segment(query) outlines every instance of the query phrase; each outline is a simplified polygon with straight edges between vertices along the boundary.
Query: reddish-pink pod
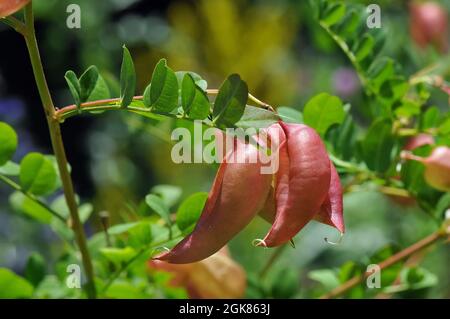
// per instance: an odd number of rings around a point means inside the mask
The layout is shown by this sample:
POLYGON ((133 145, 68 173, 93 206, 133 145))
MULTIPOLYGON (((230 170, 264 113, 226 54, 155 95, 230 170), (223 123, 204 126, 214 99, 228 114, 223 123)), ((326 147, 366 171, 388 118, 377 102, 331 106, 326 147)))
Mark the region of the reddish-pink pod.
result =
POLYGON ((429 134, 423 133, 419 134, 408 139, 408 140, 403 148, 405 150, 406 150, 410 151, 425 145, 433 145, 435 142, 433 136, 429 134))
POLYGON ((31 1, 29 0, 0 0, 0 18, 8 16, 18 11, 23 7, 31 1))
POLYGON ((187 291, 190 299, 207 298, 242 298, 245 293, 247 280, 246 279, 246 274, 243 268, 231 258, 227 246, 225 246, 215 254, 199 262, 187 264, 171 264, 158 260, 150 260, 148 263, 150 273, 157 271, 162 271, 172 274, 169 285, 173 287, 184 287, 187 291))
POLYGON ((424 175, 425 179, 429 185, 441 191, 450 192, 450 148, 445 146, 439 146, 432 151, 431 155, 426 158, 420 157, 408 152, 403 152, 401 156, 405 159, 419 161, 425 165, 425 170, 424 175))
POLYGON ((443 146, 441 146, 434 149, 431 155, 423 161, 426 167, 425 172, 425 179, 430 185, 439 190, 446 192, 450 192, 450 148, 443 146))
POLYGON ((176 264, 190 263, 202 260, 212 255, 219 250, 254 218, 263 206, 271 185, 272 175, 261 174, 261 161, 248 162, 252 159, 259 159, 258 150, 254 145, 248 144, 236 139, 235 148, 227 154, 223 162, 220 166, 211 191, 201 216, 192 233, 185 238, 170 251, 154 258, 176 264), (235 162, 241 153, 246 162, 235 162))
POLYGON ((336 229, 342 233, 345 233, 345 228, 343 216, 343 198, 342 189, 339 176, 337 171, 335 167, 330 160, 331 175, 330 184, 327 197, 321 207, 319 212, 315 218, 318 221, 336 228, 336 229))
MULTIPOLYGON (((330 160, 331 170, 330 186, 328 191, 328 195, 324 201, 318 213, 314 218, 317 221, 335 228, 341 233, 345 233, 345 227, 343 215, 343 210, 342 189, 339 176, 332 162, 330 160)), ((275 192, 272 186, 265 204, 258 215, 271 224, 274 222, 276 213, 275 192)))
POLYGON ((421 47, 425 47, 429 45, 435 45, 439 51, 446 52, 448 48, 448 18, 446 9, 437 2, 431 1, 421 3, 413 2, 410 6, 410 29, 411 35, 416 44, 421 47))
POLYGON ((299 232, 318 212, 328 194, 330 183, 330 161, 324 145, 319 136, 313 129, 305 125, 297 124, 279 123, 286 136, 286 143, 282 144, 286 146, 286 153, 282 153, 282 147, 280 151, 280 161, 279 170, 276 176, 275 200, 277 208, 275 219, 271 228, 263 240, 258 243, 259 246, 271 247, 278 246, 287 242, 299 232))

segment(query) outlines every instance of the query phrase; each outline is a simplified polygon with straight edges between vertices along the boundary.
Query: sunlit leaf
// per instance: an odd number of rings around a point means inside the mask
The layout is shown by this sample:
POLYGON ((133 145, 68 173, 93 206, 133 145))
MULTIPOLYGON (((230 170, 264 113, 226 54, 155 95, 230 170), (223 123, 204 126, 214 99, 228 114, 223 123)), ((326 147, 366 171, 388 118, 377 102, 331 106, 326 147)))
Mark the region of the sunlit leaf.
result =
POLYGON ((244 113, 239 121, 235 124, 236 126, 244 129, 249 128, 265 128, 279 121, 280 117, 275 113, 265 109, 258 107, 247 105, 245 109, 244 113))
POLYGON ((55 186, 57 183, 57 178, 58 176, 52 161, 47 158, 43 155, 39 153, 30 153, 22 159, 20 166, 20 183, 23 189, 36 195, 47 195, 55 190, 55 186))
POLYGON ((172 224, 168 207, 167 207, 162 199, 158 196, 154 194, 150 194, 146 196, 145 200, 148 206, 164 220, 168 225, 172 224))
POLYGON ((11 158, 15 152, 17 147, 18 141, 17 135, 13 128, 4 122, 0 122, 0 166, 2 166, 8 162, 11 158))
POLYGON ((28 281, 12 272, 11 270, 4 268, 0 268, 0 299, 4 299, 9 298, 13 299, 18 298, 30 298, 33 293, 33 287, 28 281))
POLYGON ((315 96, 306 103, 303 114, 305 123, 315 129, 321 134, 325 133, 331 125, 335 124, 339 124, 343 122, 345 117, 345 113, 342 102, 338 97, 330 95, 326 93, 322 93, 315 96))
POLYGON ((185 199, 178 209, 176 217, 176 223, 178 227, 183 233, 187 233, 191 232, 202 212, 208 196, 208 193, 199 192, 192 195, 185 199))
POLYGON ((31 218, 41 223, 48 224, 52 221, 52 214, 44 207, 40 205, 31 199, 19 192, 14 192, 9 196, 9 201, 13 209, 18 212, 22 213, 31 218))

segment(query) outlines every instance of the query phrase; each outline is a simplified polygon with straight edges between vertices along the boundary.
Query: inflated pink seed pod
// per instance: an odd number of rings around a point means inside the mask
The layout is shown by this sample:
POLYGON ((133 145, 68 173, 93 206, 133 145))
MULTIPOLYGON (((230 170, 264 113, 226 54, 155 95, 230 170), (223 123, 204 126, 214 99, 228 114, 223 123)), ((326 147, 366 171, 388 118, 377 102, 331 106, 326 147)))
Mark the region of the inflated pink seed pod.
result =
MULTIPOLYGON (((322 205, 318 213, 313 219, 317 221, 335 228, 341 233, 345 233, 345 227, 343 215, 343 210, 342 189, 339 176, 332 162, 330 160, 331 170, 330 186, 328 191, 328 195, 322 205)), ((275 192, 272 186, 265 204, 259 213, 259 216, 271 224, 274 222, 276 213, 275 192)))
POLYGON ((412 38, 417 45, 423 48, 429 45, 434 45, 441 52, 446 52, 449 44, 448 39, 448 15, 445 8, 436 1, 431 1, 419 2, 415 1, 410 4, 410 30, 412 38))
POLYGON ((345 227, 343 215, 343 198, 342 189, 340 181, 339 175, 333 163, 330 160, 331 173, 330 186, 328 191, 328 195, 325 200, 321 207, 319 212, 315 218, 318 221, 336 228, 339 232, 344 233, 345 231, 345 227))
POLYGON ((29 0, 0 0, 0 18, 8 16, 18 11, 31 1, 29 0))
POLYGON ((257 214, 263 206, 271 185, 272 175, 260 174, 261 165, 259 161, 251 163, 235 162, 238 154, 243 154, 246 161, 253 158, 258 158, 258 150, 255 146, 236 139, 235 149, 227 154, 224 161, 220 166, 204 209, 192 233, 185 238, 170 251, 154 258, 176 264, 190 263, 202 260, 212 255, 219 250, 251 221, 257 214))
POLYGON ((419 134, 408 139, 408 140, 403 148, 405 150, 406 150, 410 151, 425 145, 432 145, 436 142, 435 141, 432 135, 424 133, 419 134))
POLYGON ((300 231, 318 212, 328 194, 331 176, 330 161, 324 145, 319 136, 313 129, 305 125, 297 124, 288 124, 281 122, 279 123, 286 136, 286 142, 280 145, 280 163, 276 179, 275 189, 276 215, 273 225, 264 239, 258 242, 257 246, 273 247, 286 243, 300 231), (282 146, 286 147, 284 152, 282 146))
POLYGON ((445 146, 439 146, 432 151, 431 155, 426 158, 419 157, 408 152, 403 152, 401 156, 405 159, 419 161, 425 165, 425 170, 424 175, 425 179, 429 185, 441 191, 450 192, 450 148, 445 146))

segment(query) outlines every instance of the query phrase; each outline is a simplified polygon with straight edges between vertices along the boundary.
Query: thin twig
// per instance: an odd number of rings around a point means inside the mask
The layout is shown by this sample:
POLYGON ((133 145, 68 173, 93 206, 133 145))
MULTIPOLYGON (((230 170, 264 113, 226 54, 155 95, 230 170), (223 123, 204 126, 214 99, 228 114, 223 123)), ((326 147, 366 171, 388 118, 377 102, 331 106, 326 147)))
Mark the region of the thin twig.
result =
POLYGON ((76 201, 74 187, 68 167, 68 163, 66 155, 59 122, 54 120, 54 116, 55 110, 52 98, 48 86, 41 59, 35 32, 33 9, 31 1, 25 8, 25 21, 26 31, 24 36, 28 51, 35 80, 47 120, 52 145, 59 171, 65 197, 71 219, 71 223, 80 252, 87 279, 86 290, 88 298, 96 298, 96 290, 94 280, 94 271, 90 254, 87 246, 86 237, 78 212, 78 206, 76 201))
POLYGON ((21 186, 16 183, 12 180, 7 177, 0 174, 0 181, 9 186, 15 190, 21 193, 28 198, 37 204, 45 209, 53 215, 64 223, 66 223, 66 219, 61 215, 50 207, 44 202, 32 194, 28 192, 23 190, 21 186))
MULTIPOLYGON (((414 244, 395 254, 378 264, 380 270, 387 268, 399 262, 431 245, 435 243, 439 240, 444 238, 448 235, 446 229, 439 229, 439 230, 417 242, 414 244)), ((352 278, 336 288, 320 297, 322 299, 329 299, 341 296, 345 293, 365 280, 366 278, 372 274, 367 272, 362 275, 359 275, 352 278)))
POLYGON ((14 29, 17 32, 25 36, 27 31, 24 23, 13 16, 10 16, 6 17, 0 18, 0 21, 8 25, 14 29))
MULTIPOLYGON (((126 108, 122 108, 119 103, 120 103, 120 98, 113 98, 109 99, 105 99, 82 103, 79 108, 74 104, 63 107, 59 109, 56 109, 53 116, 56 121, 61 122, 70 117, 79 114, 79 111, 95 111, 118 110, 123 110, 152 113, 166 116, 171 117, 182 118, 171 113, 163 112, 159 112, 153 109, 133 106, 129 106, 126 108)), ((249 93, 248 95, 249 99, 265 109, 270 111, 276 113, 273 107, 267 103, 260 100, 255 97, 249 93)), ((209 89, 205 92, 210 95, 216 95, 219 93, 219 89, 209 89)), ((132 101, 143 101, 143 96, 134 96, 132 101)))
POLYGON ((370 85, 369 79, 366 76, 366 75, 362 69, 354 54, 350 49, 347 43, 330 29, 324 22, 320 21, 319 20, 319 24, 329 35, 338 45, 350 61, 357 72, 359 78, 363 87, 365 87, 369 94, 373 94, 373 89, 370 85))
POLYGON ((157 243, 155 243, 149 247, 143 248, 138 251, 134 256, 120 267, 114 274, 109 277, 105 285, 102 290, 102 293, 105 293, 108 289, 121 274, 125 271, 137 260, 145 253, 157 248, 172 240, 176 239, 180 236, 176 236, 178 237, 161 241, 157 243))

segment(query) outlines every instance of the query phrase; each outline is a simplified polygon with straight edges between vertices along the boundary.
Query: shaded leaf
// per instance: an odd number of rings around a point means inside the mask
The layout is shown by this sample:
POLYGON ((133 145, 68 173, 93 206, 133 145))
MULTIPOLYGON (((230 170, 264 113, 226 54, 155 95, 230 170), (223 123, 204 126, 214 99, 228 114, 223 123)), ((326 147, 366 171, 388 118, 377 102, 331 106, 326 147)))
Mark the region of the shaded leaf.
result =
POLYGON ((392 120, 380 118, 373 123, 369 129, 361 145, 364 159, 369 169, 384 173, 389 167, 391 162, 391 156, 395 141, 392 131, 392 120))
POLYGON ((174 72, 167 66, 167 62, 165 59, 161 59, 157 64, 154 71, 152 76, 151 85, 149 89, 149 98, 143 99, 147 107, 151 106, 160 111, 169 112, 173 111, 178 105, 178 83, 177 78, 174 72), (148 104, 146 103, 151 102, 148 104))
POLYGON ((121 67, 120 80, 120 90, 121 106, 126 107, 131 104, 136 88, 136 76, 134 64, 130 53, 126 46, 123 46, 123 58, 121 67))
POLYGON ((192 76, 188 73, 186 73, 183 79, 182 84, 181 96, 182 106, 185 112, 190 118, 199 120, 203 120, 209 115, 210 111, 210 103, 208 98, 206 94, 203 89, 197 86, 192 76))
POLYGON ((25 268, 25 276, 28 281, 33 284, 34 288, 35 287, 44 279, 46 272, 46 266, 45 259, 39 254, 35 252, 29 256, 25 268))
POLYGON ((233 74, 228 77, 221 86, 218 94, 214 103, 213 115, 216 122, 219 127, 233 127, 235 123, 239 121, 243 115, 248 97, 248 88, 246 83, 242 81, 239 75, 233 74))
POLYGON ((76 75, 73 71, 69 70, 70 71, 67 71, 65 75, 65 79, 67 83, 72 96, 77 107, 78 108, 80 108, 81 102, 81 87, 78 79, 76 75))

